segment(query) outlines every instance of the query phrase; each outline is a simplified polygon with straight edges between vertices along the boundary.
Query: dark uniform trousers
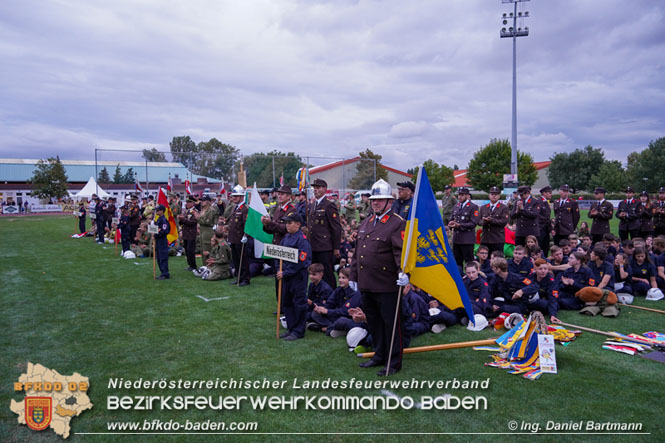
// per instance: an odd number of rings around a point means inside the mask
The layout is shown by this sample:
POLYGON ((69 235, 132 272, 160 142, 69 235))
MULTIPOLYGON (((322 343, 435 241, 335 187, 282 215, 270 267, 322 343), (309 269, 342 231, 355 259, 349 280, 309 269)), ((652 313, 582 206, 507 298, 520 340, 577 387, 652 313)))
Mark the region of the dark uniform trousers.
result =
POLYGON ((156 257, 161 275, 168 277, 170 277, 168 266, 168 252, 169 252, 167 236, 170 230, 170 226, 165 216, 161 216, 155 223, 159 228, 159 233, 154 236, 156 251, 156 257))
POLYGON ((96 222, 97 230, 97 241, 103 243, 104 243, 105 225, 105 220, 103 215, 101 214, 97 214, 96 222))
POLYGON ((386 364, 390 355, 390 369, 397 371, 401 369, 402 361, 402 352, 404 331, 401 319, 401 305, 397 314, 397 322, 395 328, 395 334, 392 349, 392 354, 390 354, 390 349, 393 327, 395 318, 398 299, 398 292, 374 292, 362 291, 362 308, 367 318, 368 330, 372 337, 375 350, 375 355, 372 359, 377 362, 382 364, 386 364))
POLYGON ((289 331, 299 337, 304 337, 308 305, 307 302, 307 283, 308 273, 297 273, 293 277, 283 279, 283 287, 282 310, 285 316, 289 331))
POLYGON ((83 215, 84 216, 79 216, 79 230, 81 234, 85 232, 86 230, 86 217, 84 212, 83 215))
POLYGON ((240 243, 231 243, 230 245, 232 253, 232 258, 234 267, 236 274, 236 281, 249 283, 250 281, 249 258, 248 253, 254 253, 246 248, 246 244, 240 243))

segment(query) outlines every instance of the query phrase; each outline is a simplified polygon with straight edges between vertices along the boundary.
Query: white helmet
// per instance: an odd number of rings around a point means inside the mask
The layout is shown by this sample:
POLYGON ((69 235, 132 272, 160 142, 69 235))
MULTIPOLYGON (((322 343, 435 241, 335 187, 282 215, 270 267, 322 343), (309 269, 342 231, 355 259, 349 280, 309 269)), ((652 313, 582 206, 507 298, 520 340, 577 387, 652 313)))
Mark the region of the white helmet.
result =
POLYGON ((467 329, 475 332, 481 331, 488 326, 488 322, 486 317, 480 314, 475 314, 474 316, 474 320, 475 324, 470 321, 469 322, 467 326, 467 329))
POLYGON ((361 327, 355 327, 348 331, 346 338, 349 348, 353 349, 360 344, 363 339, 368 335, 368 331, 361 327))
POLYGON ((392 194, 392 189, 391 185, 384 180, 382 178, 372 185, 370 199, 394 199, 394 196, 392 194))
POLYGON ((661 300, 661 299, 665 298, 665 296, 661 290, 657 288, 652 288, 647 291, 646 300, 655 301, 661 300))
POLYGON ((616 293, 617 297, 620 303, 627 304, 632 304, 634 300, 634 296, 630 294, 626 293, 616 293))
POLYGON ((136 257, 136 255, 131 250, 127 250, 122 254, 124 259, 135 259, 136 257))
POLYGON ((240 185, 236 185, 233 189, 231 195, 234 196, 244 196, 245 194, 245 192, 242 186, 240 185))

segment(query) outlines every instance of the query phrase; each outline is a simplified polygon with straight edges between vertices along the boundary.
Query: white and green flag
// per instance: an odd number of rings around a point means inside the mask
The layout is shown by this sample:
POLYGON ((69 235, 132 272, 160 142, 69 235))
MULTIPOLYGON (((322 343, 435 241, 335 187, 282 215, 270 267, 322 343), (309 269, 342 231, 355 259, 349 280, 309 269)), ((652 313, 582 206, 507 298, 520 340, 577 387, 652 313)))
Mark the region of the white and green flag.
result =
POLYGON ((263 229, 263 225, 261 221, 261 216, 269 216, 256 187, 256 182, 251 191, 250 200, 248 206, 248 214, 245 226, 245 233, 253 238, 254 238, 254 254, 256 258, 261 258, 265 244, 271 244, 273 240, 273 235, 266 233, 263 229))

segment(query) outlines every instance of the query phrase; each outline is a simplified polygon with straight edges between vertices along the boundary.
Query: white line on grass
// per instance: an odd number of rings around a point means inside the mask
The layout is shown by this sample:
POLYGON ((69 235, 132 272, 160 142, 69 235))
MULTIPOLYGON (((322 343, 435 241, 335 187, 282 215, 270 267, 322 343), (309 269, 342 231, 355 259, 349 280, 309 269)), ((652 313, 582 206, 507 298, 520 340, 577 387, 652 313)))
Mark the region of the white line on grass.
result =
POLYGON ((214 298, 209 299, 204 297, 200 295, 197 295, 195 296, 205 301, 206 302, 214 301, 218 300, 222 300, 230 298, 229 296, 224 297, 214 298))

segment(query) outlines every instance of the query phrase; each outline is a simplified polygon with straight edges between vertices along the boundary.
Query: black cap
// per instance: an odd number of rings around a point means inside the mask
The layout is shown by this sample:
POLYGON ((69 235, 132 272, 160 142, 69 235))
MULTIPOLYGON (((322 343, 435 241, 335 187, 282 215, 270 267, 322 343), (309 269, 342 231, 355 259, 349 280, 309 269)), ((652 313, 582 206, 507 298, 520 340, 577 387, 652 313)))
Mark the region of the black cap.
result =
POLYGON ((196 203, 197 201, 196 197, 192 195, 188 195, 187 198, 186 202, 196 203))
POLYGON ((276 191, 280 193, 285 193, 291 195, 292 193, 292 189, 289 187, 285 185, 283 186, 282 186, 276 191))
POLYGON ((649 196, 649 193, 645 190, 644 190, 639 194, 642 196, 649 196))
POLYGON ((658 190, 659 193, 665 193, 665 187, 660 187, 658 190))
POLYGON ((262 195, 269 195, 270 193, 270 191, 266 189, 259 191, 259 194, 262 195))
POLYGON ((165 211, 165 206, 160 204, 155 207, 155 211, 165 211))
POLYGON ((302 224, 302 219, 300 215, 295 211, 288 213, 284 216, 283 216, 281 220, 286 222, 291 221, 298 222, 302 224))
POLYGON ((524 193, 529 192, 531 191, 531 187, 527 185, 523 185, 518 187, 517 192, 520 194, 524 193))
POLYGON ((137 200, 139 199, 137 195, 133 194, 132 194, 130 198, 132 199, 130 200, 137 200))
POLYGON ((273 187, 271 191, 272 193, 277 192, 278 192, 278 188, 277 187, 273 187))
POLYGON ((415 186, 413 182, 409 181, 407 181, 403 182, 397 183, 397 186, 400 187, 404 188, 408 188, 413 192, 415 192, 415 186))
POLYGON ((602 187, 599 186, 594 189, 594 193, 599 193, 604 194, 606 193, 606 189, 602 187))
POLYGON ((542 194, 546 192, 552 192, 552 190, 551 186, 548 185, 540 189, 540 194, 542 194))
POLYGON ((501 190, 498 187, 494 186, 489 189, 489 193, 501 194, 501 190))
POLYGON ((565 191, 570 192, 570 188, 569 185, 565 184, 560 187, 561 192, 562 191, 565 191))
POLYGON ((362 193, 361 196, 366 197, 370 197, 371 195, 372 194, 365 192, 367 193, 362 193))
POLYGON ((150 194, 147 198, 149 199, 147 200, 154 200, 154 197, 151 195, 150 194))
POLYGON ((635 192, 633 188, 630 186, 628 186, 625 191, 627 193, 633 193, 635 192))
POLYGON ((452 189, 452 186, 448 184, 449 185, 445 185, 444 187, 444 190, 452 189))
POLYGON ((203 195, 200 199, 202 201, 211 201, 211 197, 210 196, 206 194, 207 195, 203 195))
POLYGON ((318 178, 314 180, 312 184, 313 187, 323 187, 327 188, 328 186, 326 181, 321 179, 318 179, 318 178))
POLYGON ((458 194, 462 195, 465 194, 470 194, 470 193, 469 189, 465 187, 462 187, 458 189, 458 194))

